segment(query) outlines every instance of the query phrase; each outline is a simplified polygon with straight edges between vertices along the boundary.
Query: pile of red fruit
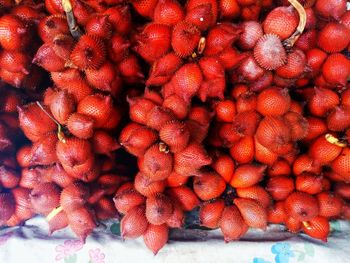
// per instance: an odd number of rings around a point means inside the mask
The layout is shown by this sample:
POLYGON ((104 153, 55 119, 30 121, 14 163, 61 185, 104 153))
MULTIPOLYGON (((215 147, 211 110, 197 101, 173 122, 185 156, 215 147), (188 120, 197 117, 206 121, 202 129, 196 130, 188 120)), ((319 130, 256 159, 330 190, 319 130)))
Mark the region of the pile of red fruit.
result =
POLYGON ((260 0, 132 0, 127 3, 122 0, 46 0, 45 5, 30 1, 0 0, 0 81, 22 89, 20 93, 1 84, 0 115, 0 225, 16 226, 37 214, 45 216, 52 232, 69 226, 83 241, 101 220, 121 217, 121 234, 124 239, 142 237, 148 248, 157 253, 168 241, 170 228, 182 228, 188 212, 197 211, 201 227, 221 230, 226 242, 240 239, 251 227, 265 230, 269 224, 283 224, 290 232, 301 232, 325 242, 330 231, 329 220, 350 219, 350 16, 346 0, 260 0))

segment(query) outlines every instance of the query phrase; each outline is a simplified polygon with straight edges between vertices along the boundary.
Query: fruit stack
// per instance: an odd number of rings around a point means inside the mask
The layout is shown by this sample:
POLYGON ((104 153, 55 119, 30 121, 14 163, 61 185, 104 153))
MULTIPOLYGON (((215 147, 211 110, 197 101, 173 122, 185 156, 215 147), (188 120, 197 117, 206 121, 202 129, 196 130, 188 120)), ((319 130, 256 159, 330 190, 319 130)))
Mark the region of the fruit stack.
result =
POLYGON ((2 7, 0 21, 0 80, 25 90, 26 97, 2 85, 0 135, 1 165, 0 178, 0 224, 11 226, 19 224, 37 214, 45 216, 52 232, 68 226, 84 241, 100 220, 121 217, 121 236, 126 239, 142 237, 147 247, 156 253, 167 243, 170 229, 184 227, 185 217, 196 215, 201 227, 221 230, 226 242, 237 240, 247 232, 249 227, 265 230, 269 224, 283 224, 289 232, 302 233, 326 242, 329 232, 329 221, 342 218, 350 220, 350 13, 345 0, 187 0, 132 0, 127 3, 121 0, 46 0, 44 5, 31 1, 0 1, 2 7), (51 78, 42 85, 34 72, 40 68, 51 78), (19 126, 28 140, 20 139, 19 126), (42 93, 30 96, 34 88, 42 93), (29 104, 21 105, 24 97, 29 104))

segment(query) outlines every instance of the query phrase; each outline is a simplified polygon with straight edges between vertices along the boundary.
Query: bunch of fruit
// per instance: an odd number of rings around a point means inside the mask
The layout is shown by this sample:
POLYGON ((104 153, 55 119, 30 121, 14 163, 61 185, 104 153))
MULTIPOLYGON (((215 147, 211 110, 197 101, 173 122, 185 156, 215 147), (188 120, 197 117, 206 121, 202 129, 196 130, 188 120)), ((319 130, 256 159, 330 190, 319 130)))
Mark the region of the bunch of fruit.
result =
POLYGON ((46 0, 44 5, 31 1, 0 0, 1 9, 0 26, 0 80, 13 86, 25 89, 26 96, 0 84, 3 95, 0 100, 0 225, 16 226, 37 214, 45 216, 49 224, 51 233, 69 225, 83 241, 101 220, 121 217, 121 234, 123 238, 137 238, 142 236, 147 247, 156 253, 167 243, 170 229, 183 227, 186 215, 197 208, 200 225, 208 229, 220 228, 226 242, 240 239, 250 227, 265 230, 269 224, 283 224, 290 232, 302 232, 314 238, 326 241, 329 231, 329 220, 343 218, 350 220, 350 14, 345 0, 260 0, 131 0, 129 4, 122 0, 46 0), (38 75, 42 69, 52 78, 41 85, 43 78, 38 75), (22 138, 20 127, 28 140, 22 138))

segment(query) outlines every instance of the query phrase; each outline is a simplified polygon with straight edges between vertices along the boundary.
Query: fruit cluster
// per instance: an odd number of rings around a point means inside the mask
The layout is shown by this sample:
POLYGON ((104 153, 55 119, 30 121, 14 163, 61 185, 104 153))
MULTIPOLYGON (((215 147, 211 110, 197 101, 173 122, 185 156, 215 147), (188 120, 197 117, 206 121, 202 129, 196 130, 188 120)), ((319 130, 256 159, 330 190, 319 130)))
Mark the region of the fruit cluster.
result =
POLYGON ((196 211, 201 226, 210 229, 220 228, 226 242, 237 240, 245 234, 249 227, 265 230, 269 224, 283 224, 290 232, 302 232, 314 238, 326 241, 329 231, 329 220, 342 218, 350 220, 350 14, 345 0, 260 0, 132 0, 127 3, 122 0, 47 0, 42 4, 31 1, 0 0, 0 88, 3 93, 0 100, 0 225, 16 226, 37 214, 45 216, 52 232, 68 226, 84 241, 100 220, 121 217, 121 234, 123 238, 143 237, 146 246, 156 253, 167 243, 170 229, 183 227, 187 214, 196 211), (2 82, 24 89, 17 91, 6 86, 2 82))

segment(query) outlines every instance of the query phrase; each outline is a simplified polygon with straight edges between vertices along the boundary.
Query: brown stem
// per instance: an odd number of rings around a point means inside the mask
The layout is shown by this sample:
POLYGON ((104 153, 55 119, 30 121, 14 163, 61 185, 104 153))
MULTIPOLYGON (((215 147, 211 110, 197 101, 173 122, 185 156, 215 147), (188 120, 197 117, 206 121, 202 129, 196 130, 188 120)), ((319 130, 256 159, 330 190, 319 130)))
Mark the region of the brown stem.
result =
POLYGON ((51 114, 46 111, 39 101, 36 101, 36 103, 43 112, 56 124, 58 128, 57 133, 58 138, 61 142, 66 143, 66 142, 63 130, 62 129, 62 125, 55 119, 51 116, 51 114))
POLYGON ((291 5, 296 9, 299 15, 299 23, 297 28, 295 32, 287 39, 283 41, 283 45, 287 48, 289 49, 293 47, 295 43, 303 32, 305 28, 306 22, 306 13, 304 7, 296 0, 288 0, 291 5))
POLYGON ((311 225, 308 223, 310 222, 304 221, 301 223, 303 224, 305 228, 310 230, 311 229, 311 225))
POLYGON ((165 143, 161 142, 159 144, 159 150, 160 152, 169 153, 170 149, 169 148, 165 143))
POLYGON ((201 37, 199 41, 197 50, 198 54, 202 54, 204 51, 206 44, 206 39, 205 37, 201 37))
POLYGON ((62 5, 65 12, 69 28, 71 34, 75 39, 79 39, 83 34, 83 33, 77 24, 73 13, 73 9, 70 0, 62 0, 62 5))

